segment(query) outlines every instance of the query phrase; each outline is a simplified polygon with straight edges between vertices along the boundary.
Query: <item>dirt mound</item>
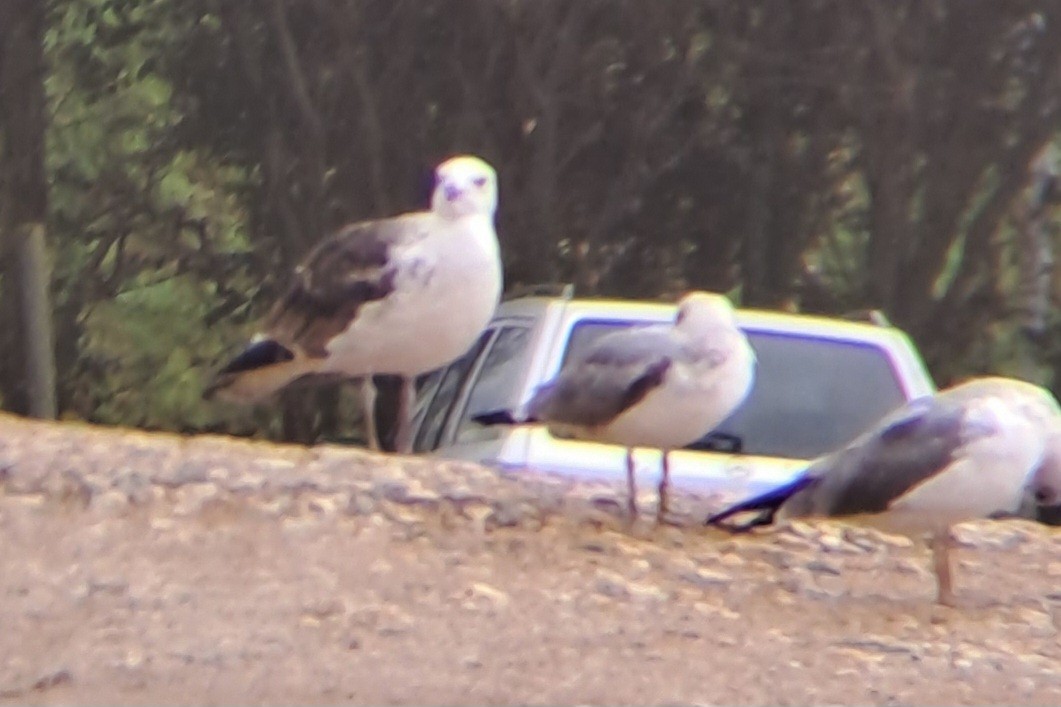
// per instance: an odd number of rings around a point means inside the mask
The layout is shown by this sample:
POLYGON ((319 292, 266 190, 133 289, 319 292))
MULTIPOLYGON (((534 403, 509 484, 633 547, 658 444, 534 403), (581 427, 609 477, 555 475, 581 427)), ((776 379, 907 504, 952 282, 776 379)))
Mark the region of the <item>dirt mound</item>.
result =
MULTIPOLYGON (((957 580, 961 609, 935 607, 926 551, 908 541, 832 524, 797 524, 775 533, 731 539, 697 527, 623 529, 617 514, 622 488, 507 478, 473 465, 377 455, 339 447, 307 448, 213 438, 187 438, 0 418, 0 702, 15 703, 623 703, 778 704, 843 703, 1056 704, 1061 693, 1061 531, 1019 520, 962 525, 957 580)), ((711 500, 681 499, 691 519, 711 500)))

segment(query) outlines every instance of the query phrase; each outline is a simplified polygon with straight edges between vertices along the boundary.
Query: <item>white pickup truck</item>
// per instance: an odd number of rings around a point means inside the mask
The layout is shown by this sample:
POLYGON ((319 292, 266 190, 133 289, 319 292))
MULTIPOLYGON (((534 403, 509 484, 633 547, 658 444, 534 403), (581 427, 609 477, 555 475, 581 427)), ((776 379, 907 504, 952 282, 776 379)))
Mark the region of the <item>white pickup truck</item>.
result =
MULTIPOLYGON (((757 493, 787 481, 810 459, 849 441, 905 401, 934 392, 935 387, 915 347, 903 332, 889 325, 770 311, 738 310, 738 319, 757 355, 756 381, 748 400, 714 433, 671 456, 672 488, 725 500, 757 493)), ((637 301, 532 296, 505 301, 474 347, 463 358, 429 376, 420 387, 414 430, 414 448, 417 452, 475 461, 519 473, 549 473, 583 480, 625 480, 625 451, 622 447, 557 438, 541 427, 485 427, 473 421, 475 414, 502 409, 518 410, 538 385, 554 376, 568 358, 599 336, 618 327, 673 321, 675 305, 637 301)), ((639 488, 655 487, 660 467, 660 451, 640 448, 635 454, 639 488)))

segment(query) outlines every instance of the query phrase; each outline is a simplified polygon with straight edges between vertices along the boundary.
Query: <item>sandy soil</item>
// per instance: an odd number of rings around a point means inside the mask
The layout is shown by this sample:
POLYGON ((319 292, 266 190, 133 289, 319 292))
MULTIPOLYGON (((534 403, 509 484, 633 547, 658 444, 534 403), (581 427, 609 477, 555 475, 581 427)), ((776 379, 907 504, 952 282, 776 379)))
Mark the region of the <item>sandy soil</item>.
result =
MULTIPOLYGON (((476 466, 377 456, 350 449, 283 447, 211 438, 195 439, 0 419, 0 704, 349 703, 400 704, 823 704, 1061 704, 1061 531, 1021 520, 961 525, 957 581, 963 607, 937 608, 925 549, 908 541, 830 524, 798 524, 773 533, 732 539, 697 527, 624 529, 613 514, 617 490, 505 479, 476 466)), ((686 498, 692 518, 704 510, 686 498)))

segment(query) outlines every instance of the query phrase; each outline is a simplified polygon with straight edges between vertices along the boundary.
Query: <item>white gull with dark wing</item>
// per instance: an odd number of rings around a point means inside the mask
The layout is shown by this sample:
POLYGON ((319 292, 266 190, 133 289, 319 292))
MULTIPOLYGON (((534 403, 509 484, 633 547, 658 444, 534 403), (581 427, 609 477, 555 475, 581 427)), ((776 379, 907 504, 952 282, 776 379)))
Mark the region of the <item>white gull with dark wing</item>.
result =
MULTIPOLYGON (((399 451, 408 451, 412 441, 408 438, 415 376, 450 363, 468 350, 494 314, 502 289, 502 268, 494 221, 497 204, 497 180, 494 168, 476 156, 458 156, 439 165, 430 210, 347 225, 315 247, 296 269, 290 287, 268 314, 259 333, 241 354, 220 370, 205 394, 239 402, 257 402, 300 379, 362 378, 368 382, 373 374, 395 374, 402 377, 397 439, 399 451)), ((371 395, 365 405, 371 412, 371 395)))
POLYGON ((601 336, 581 355, 566 364, 556 377, 538 388, 520 418, 505 410, 481 415, 475 419, 486 424, 545 424, 553 434, 584 440, 622 445, 627 448, 626 467, 631 518, 637 514, 633 448, 649 447, 663 450, 657 518, 665 519, 668 508, 669 451, 693 443, 719 425, 745 400, 753 385, 756 356, 742 331, 737 327, 731 302, 719 293, 692 292, 681 299, 674 324, 635 326, 601 336))

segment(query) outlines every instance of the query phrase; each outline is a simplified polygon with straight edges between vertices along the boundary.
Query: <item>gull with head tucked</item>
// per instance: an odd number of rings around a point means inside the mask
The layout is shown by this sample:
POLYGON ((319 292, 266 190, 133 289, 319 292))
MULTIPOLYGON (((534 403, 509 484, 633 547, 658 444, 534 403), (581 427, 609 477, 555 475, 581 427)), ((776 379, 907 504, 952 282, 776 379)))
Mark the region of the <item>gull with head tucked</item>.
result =
POLYGON ((1028 498, 1044 506, 1061 503, 1061 412, 1054 397, 1043 388, 1018 380, 999 377, 976 378, 931 396, 911 401, 845 447, 815 460, 788 484, 732 506, 708 518, 707 523, 739 532, 787 518, 812 517, 835 517, 893 533, 914 536, 929 534, 940 604, 955 604, 949 555, 952 525, 972 519, 1016 515, 1028 498), (745 517, 745 521, 734 523, 729 519, 745 517))

